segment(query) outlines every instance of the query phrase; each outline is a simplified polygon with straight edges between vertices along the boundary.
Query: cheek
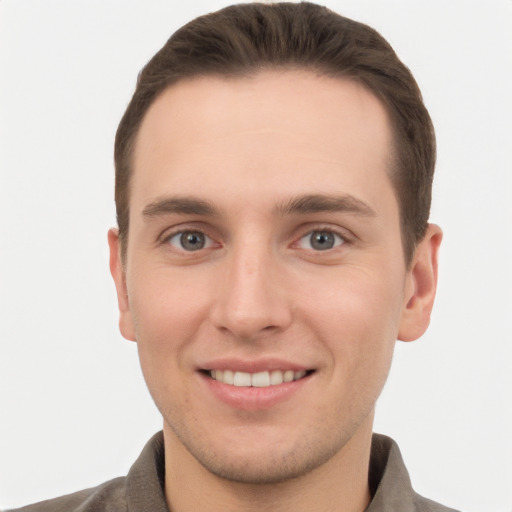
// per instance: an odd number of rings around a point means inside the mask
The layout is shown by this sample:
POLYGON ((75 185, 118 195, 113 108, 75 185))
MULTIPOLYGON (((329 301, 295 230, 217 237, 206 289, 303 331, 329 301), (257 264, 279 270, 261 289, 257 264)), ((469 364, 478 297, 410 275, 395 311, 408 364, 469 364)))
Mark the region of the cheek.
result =
POLYGON ((191 344, 201 326, 208 308, 204 303, 204 296, 196 286, 180 283, 175 276, 168 275, 164 272, 143 272, 144 279, 139 279, 129 291, 131 300, 130 306, 134 321, 140 365, 148 388, 157 406, 164 416, 174 415, 179 404, 189 400, 188 389, 185 385, 187 372, 187 349, 191 344))
POLYGON ((301 298, 302 308, 314 312, 314 316, 323 318, 322 323, 333 325, 359 328, 370 327, 377 323, 383 325, 388 324, 395 325, 400 315, 403 298, 404 276, 392 265, 386 265, 382 262, 381 269, 376 265, 377 271, 361 267, 353 266, 335 270, 322 276, 317 275, 302 277, 303 281, 299 287, 302 291, 297 290, 294 295, 301 298))
POLYGON ((304 301, 300 307, 309 323, 316 332, 316 337, 323 342, 335 361, 335 367, 341 367, 348 373, 358 372, 360 368, 375 372, 387 371, 399 328, 403 296, 400 275, 384 272, 377 275, 352 268, 332 276, 329 281, 324 281, 324 287, 309 288, 310 293, 302 295, 304 301))
POLYGON ((160 271, 155 272, 143 271, 144 279, 133 280, 133 285, 129 287, 130 307, 134 321, 138 345, 141 356, 141 363, 164 364, 180 364, 179 354, 193 337, 204 321, 208 311, 207 294, 204 289, 199 286, 200 279, 184 281, 182 277, 170 272, 160 271), (163 360, 164 355, 173 353, 173 357, 163 360))

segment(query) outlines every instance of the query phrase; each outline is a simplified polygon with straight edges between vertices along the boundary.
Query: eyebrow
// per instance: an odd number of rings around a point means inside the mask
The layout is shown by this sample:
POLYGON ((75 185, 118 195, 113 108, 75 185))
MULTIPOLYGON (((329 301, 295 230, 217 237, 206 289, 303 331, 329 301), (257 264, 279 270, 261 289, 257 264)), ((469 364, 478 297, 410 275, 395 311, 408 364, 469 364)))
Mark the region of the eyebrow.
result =
POLYGON ((358 215, 372 217, 376 216, 376 212, 364 202, 348 194, 339 196, 335 196, 318 194, 313 194, 293 198, 279 206, 276 211, 281 214, 304 214, 322 212, 344 212, 353 213, 358 215))
MULTIPOLYGON (((336 196, 317 194, 311 194, 293 198, 277 206, 276 211, 279 215, 305 214, 323 212, 348 212, 363 216, 376 216, 375 211, 364 202, 348 194, 336 196)), ((217 208, 207 201, 191 197, 165 197, 152 202, 143 209, 143 217, 149 218, 163 216, 171 214, 213 216, 219 216, 217 208)))
POLYGON ((213 205, 206 201, 198 199, 186 197, 165 197, 167 198, 158 199, 147 205, 143 210, 143 217, 149 218, 167 215, 169 214, 196 215, 218 215, 218 211, 213 205))

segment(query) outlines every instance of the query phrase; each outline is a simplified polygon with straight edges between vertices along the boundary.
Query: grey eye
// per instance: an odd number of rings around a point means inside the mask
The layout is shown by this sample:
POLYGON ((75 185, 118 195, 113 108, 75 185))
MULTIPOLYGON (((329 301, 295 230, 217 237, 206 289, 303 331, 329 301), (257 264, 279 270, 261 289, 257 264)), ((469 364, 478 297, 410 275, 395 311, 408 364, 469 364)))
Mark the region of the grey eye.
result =
POLYGON ((201 232, 197 231, 185 231, 174 234, 169 240, 170 245, 182 250, 189 251, 197 251, 211 245, 211 239, 201 232))
POLYGON ((342 237, 331 231, 313 231, 302 237, 298 245, 302 248, 320 251, 328 250, 341 245, 345 242, 342 237))

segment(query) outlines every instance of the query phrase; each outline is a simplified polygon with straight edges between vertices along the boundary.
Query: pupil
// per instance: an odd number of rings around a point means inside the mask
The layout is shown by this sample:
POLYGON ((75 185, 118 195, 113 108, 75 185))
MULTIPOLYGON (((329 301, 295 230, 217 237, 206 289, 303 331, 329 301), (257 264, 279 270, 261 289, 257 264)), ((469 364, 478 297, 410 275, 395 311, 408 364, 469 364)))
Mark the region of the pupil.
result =
POLYGON ((204 247, 205 243, 204 235, 202 233, 190 232, 188 233, 183 233, 181 236, 181 244, 184 249, 193 251, 198 250, 204 247))
POLYGON ((335 239, 333 234, 328 232, 317 232, 311 235, 311 244, 313 248, 320 250, 324 250, 331 249, 334 245, 335 239))

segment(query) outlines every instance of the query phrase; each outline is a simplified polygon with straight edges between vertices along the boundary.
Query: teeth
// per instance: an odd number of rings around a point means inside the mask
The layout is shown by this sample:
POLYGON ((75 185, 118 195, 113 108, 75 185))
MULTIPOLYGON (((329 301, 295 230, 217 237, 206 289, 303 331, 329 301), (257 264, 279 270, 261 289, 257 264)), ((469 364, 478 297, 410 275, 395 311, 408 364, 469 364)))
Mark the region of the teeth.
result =
POLYGON ((226 370, 211 370, 209 373, 212 378, 222 383, 239 387, 266 387, 294 381, 302 378, 308 373, 304 370, 300 371, 286 370, 287 371, 274 370, 270 372, 266 371, 254 373, 226 370))
MULTIPOLYGON (((234 386, 242 387, 246 387, 251 386, 251 381, 252 381, 250 373, 242 372, 235 372, 234 375, 234 386)), ((222 371, 218 370, 215 372, 216 376, 216 380, 221 380, 217 377, 219 376, 219 372, 222 373, 222 371)))
POLYGON ((226 384, 234 385, 234 372, 230 370, 226 370, 222 372, 220 369, 216 371, 220 373, 220 378, 215 380, 220 380, 224 382, 226 384))
POLYGON ((272 371, 270 374, 270 385, 278 385, 282 383, 283 383, 283 372, 282 372, 278 370, 276 371, 272 371))
POLYGON ((261 372, 252 374, 251 383, 253 387, 266 387, 270 386, 270 376, 268 371, 263 371, 265 372, 261 372))
POLYGON ((289 382, 293 381, 294 377, 294 371, 290 370, 289 370, 285 372, 284 371, 283 380, 285 382, 289 382))

